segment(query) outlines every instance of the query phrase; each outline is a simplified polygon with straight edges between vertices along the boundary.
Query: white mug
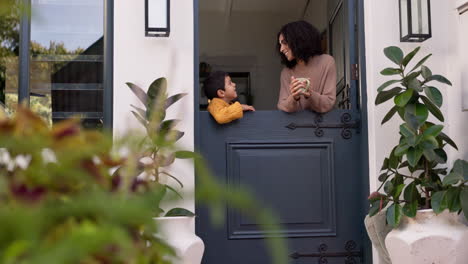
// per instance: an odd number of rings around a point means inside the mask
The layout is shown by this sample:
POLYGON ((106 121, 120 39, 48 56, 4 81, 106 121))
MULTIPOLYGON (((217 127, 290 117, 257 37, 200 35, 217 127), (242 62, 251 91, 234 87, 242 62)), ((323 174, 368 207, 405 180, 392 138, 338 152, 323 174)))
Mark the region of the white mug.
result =
POLYGON ((306 92, 309 90, 310 86, 310 79, 308 78, 295 78, 301 82, 303 82, 305 84, 305 88, 301 88, 301 92, 305 93, 306 92))

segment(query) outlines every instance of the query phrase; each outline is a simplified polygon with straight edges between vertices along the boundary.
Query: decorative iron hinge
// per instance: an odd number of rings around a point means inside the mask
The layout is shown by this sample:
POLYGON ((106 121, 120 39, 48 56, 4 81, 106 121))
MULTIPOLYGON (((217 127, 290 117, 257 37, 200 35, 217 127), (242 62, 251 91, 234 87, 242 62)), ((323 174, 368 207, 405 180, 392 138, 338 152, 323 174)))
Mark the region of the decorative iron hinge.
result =
POLYGON ((351 64, 351 80, 359 80, 359 65, 357 64, 351 64))
POLYGON ((306 258, 304 257, 311 258, 318 258, 318 264, 324 264, 328 263, 328 258, 345 258, 345 264, 358 264, 357 258, 362 259, 363 254, 362 250, 356 251, 357 246, 356 242, 351 240, 346 242, 345 247, 345 252, 326 252, 328 248, 327 244, 321 244, 318 249, 318 253, 303 253, 295 252, 289 255, 292 259, 306 258))
POLYGON ((348 139, 352 138, 352 134, 351 129, 356 129, 356 133, 360 134, 360 120, 352 121, 352 116, 348 113, 344 113, 341 117, 341 123, 327 123, 323 124, 323 115, 317 115, 315 119, 315 124, 303 124, 303 125, 292 123, 289 124, 285 127, 292 130, 299 128, 315 128, 315 132, 314 132, 317 137, 322 137, 324 134, 323 128, 342 128, 342 132, 341 134, 344 139, 348 139))

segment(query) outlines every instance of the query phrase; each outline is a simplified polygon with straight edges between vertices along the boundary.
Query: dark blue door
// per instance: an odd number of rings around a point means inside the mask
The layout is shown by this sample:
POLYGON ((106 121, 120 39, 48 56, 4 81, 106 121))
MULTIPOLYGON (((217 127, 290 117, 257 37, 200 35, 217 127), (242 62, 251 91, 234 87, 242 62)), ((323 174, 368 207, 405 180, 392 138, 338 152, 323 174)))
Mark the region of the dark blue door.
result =
MULTIPOLYGON (((235 185, 248 186, 260 201, 274 209, 280 217, 281 229, 274 234, 287 238, 290 263, 360 263, 363 233, 362 204, 361 146, 360 117, 357 82, 352 70, 356 59, 354 32, 354 0, 336 1, 329 15, 330 52, 335 58, 338 70, 337 97, 336 109, 323 115, 308 111, 290 114, 279 111, 260 111, 245 114, 244 118, 227 125, 218 125, 206 111, 198 111, 198 149, 204 156, 220 181, 235 185)), ((197 206, 197 234, 204 240, 206 248, 203 264, 270 264, 263 239, 268 235, 259 230, 257 223, 233 210, 227 209, 225 224, 220 228, 212 227, 206 209, 197 206)))

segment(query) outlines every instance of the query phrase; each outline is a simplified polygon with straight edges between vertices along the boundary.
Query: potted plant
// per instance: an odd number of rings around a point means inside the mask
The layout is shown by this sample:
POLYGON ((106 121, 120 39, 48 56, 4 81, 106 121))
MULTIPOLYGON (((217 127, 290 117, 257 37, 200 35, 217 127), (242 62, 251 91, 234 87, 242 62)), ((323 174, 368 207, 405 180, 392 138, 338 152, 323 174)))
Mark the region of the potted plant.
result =
MULTIPOLYGON (((185 133, 174 129, 180 120, 174 119, 166 120, 166 109, 186 95, 185 93, 181 93, 168 97, 167 92, 167 82, 166 78, 158 78, 151 84, 146 92, 138 86, 132 83, 127 83, 128 86, 141 102, 144 108, 142 108, 132 105, 133 109, 132 113, 145 129, 146 136, 138 148, 141 152, 137 159, 137 167, 136 174, 141 176, 136 178, 135 185, 152 183, 161 186, 167 192, 174 195, 180 199, 184 199, 177 189, 164 181, 163 178, 171 179, 179 188, 183 188, 183 183, 175 176, 171 174, 168 168, 177 158, 190 158, 194 156, 194 152, 177 150, 174 145, 185 133)), ((202 240, 190 229, 194 222, 194 214, 189 210, 182 208, 174 208, 166 212, 159 207, 155 213, 155 220, 160 228, 158 235, 166 240, 175 250, 182 263, 200 263, 203 255, 204 245, 202 240)))
POLYGON ((444 117, 440 109, 444 100, 439 89, 433 86, 433 81, 451 86, 451 82, 441 75, 434 74, 424 64, 432 54, 427 55, 410 68, 409 64, 418 52, 419 46, 405 56, 400 48, 392 46, 384 49, 385 56, 397 66, 382 70, 381 75, 397 77, 384 83, 380 87, 374 104, 379 105, 392 99, 394 105, 382 120, 382 125, 396 115, 400 117, 403 122, 399 127, 400 140, 384 160, 379 178, 381 184, 377 191, 368 196, 371 204, 368 216, 373 216, 386 208, 386 222, 394 228, 384 240, 393 263, 468 263, 468 252, 462 249, 468 241, 468 228, 460 222, 458 214, 463 213, 468 220, 468 163, 463 160, 456 160, 450 173, 444 165, 447 161, 447 155, 444 149, 447 145, 457 149, 456 145, 443 131, 443 125, 428 121, 430 114, 439 121, 444 123, 444 117), (443 244, 443 249, 438 247, 443 244))

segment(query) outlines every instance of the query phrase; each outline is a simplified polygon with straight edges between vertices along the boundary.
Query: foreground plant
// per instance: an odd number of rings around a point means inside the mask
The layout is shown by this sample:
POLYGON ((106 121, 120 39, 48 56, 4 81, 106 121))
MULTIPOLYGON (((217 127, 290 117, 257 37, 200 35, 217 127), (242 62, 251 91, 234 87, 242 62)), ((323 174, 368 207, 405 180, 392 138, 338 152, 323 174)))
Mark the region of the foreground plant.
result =
POLYGON ((443 125, 433 123, 428 121, 430 114, 443 123, 444 117, 440 109, 443 103, 443 98, 439 89, 432 85, 433 81, 452 86, 451 82, 441 75, 434 74, 424 63, 430 58, 431 54, 427 55, 411 68, 407 67, 420 48, 418 47, 405 56, 400 48, 392 46, 384 49, 385 56, 396 64, 397 68, 386 68, 380 72, 385 76, 396 76, 396 79, 387 81, 379 87, 375 102, 376 106, 393 98, 394 105, 382 120, 382 124, 387 123, 396 113, 404 122, 399 126, 400 141, 392 150, 389 156, 384 160, 379 178, 382 183, 378 190, 369 196, 371 204, 369 215, 372 216, 388 206, 386 214, 388 224, 394 227, 398 226, 403 215, 414 218, 418 209, 432 209, 437 214, 447 209, 451 212, 463 212, 468 220, 468 162, 463 160, 457 160, 447 176, 447 168, 443 166, 447 161, 447 155, 444 148, 447 144, 456 149, 456 144, 443 132, 443 125), (384 192, 379 192, 383 186, 384 192))
MULTIPOLYGON (((51 128, 37 115, 28 109, 20 106, 11 118, 6 116, 0 106, 0 263, 67 263, 104 264, 117 263, 162 264, 169 263, 166 257, 174 254, 173 249, 154 236, 158 228, 152 219, 159 209, 161 201, 167 194, 168 187, 155 180, 137 178, 142 151, 138 143, 147 141, 137 136, 123 140, 130 152, 122 159, 111 150, 122 146, 112 141, 112 136, 96 131, 83 130, 78 119, 67 120, 51 128), (114 174, 109 171, 117 166, 121 167, 114 174)), ((220 221, 224 215, 226 204, 245 213, 266 228, 279 229, 272 213, 258 204, 250 193, 243 190, 235 190, 217 182, 207 168, 199 155, 188 151, 176 151, 173 140, 163 140, 159 146, 167 144, 167 149, 171 149, 178 158, 194 159, 197 176, 200 180, 196 190, 198 201, 210 207, 214 220, 220 221)), ((282 239, 267 239, 274 264, 287 263, 286 247, 282 239)), ((175 215, 187 212, 175 210, 175 215)))
POLYGON ((112 176, 109 172, 112 167, 123 164, 124 160, 111 154, 112 138, 97 131, 85 131, 81 129, 79 120, 75 119, 65 121, 51 128, 38 116, 25 107, 19 106, 12 119, 0 114, 0 263, 136 263, 166 263, 161 256, 173 253, 172 249, 152 236, 139 234, 151 234, 157 231, 152 219, 152 213, 159 205, 163 192, 162 188, 152 188, 142 192, 136 192, 132 187, 133 180, 125 180, 120 175, 112 176), (153 247, 148 247, 146 243, 151 243, 153 247))

